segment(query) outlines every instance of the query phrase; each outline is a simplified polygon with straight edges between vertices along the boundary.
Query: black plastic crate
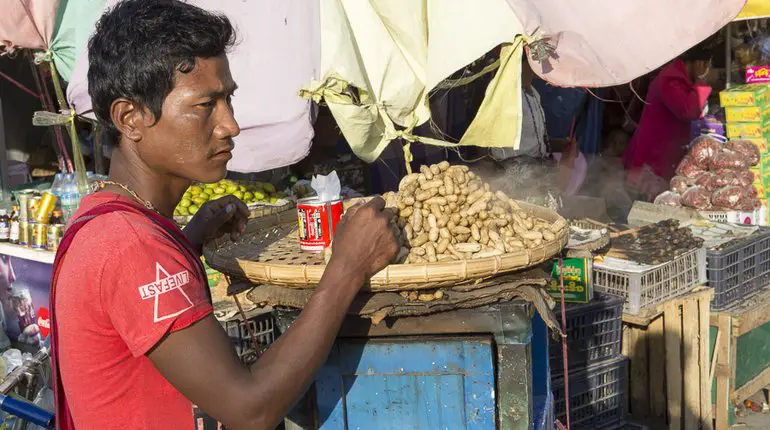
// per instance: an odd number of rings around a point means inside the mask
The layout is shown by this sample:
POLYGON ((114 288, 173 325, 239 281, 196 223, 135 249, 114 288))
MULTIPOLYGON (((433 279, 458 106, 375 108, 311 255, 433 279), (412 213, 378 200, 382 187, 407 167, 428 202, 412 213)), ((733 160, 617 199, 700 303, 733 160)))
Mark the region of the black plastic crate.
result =
POLYGON ((770 283, 770 229, 764 228, 757 233, 723 250, 716 251, 712 250, 707 250, 707 277, 709 286, 713 288, 715 293, 712 303, 712 310, 724 310, 752 295, 770 283))
MULTIPOLYGON (((613 429, 625 426, 627 395, 627 373, 628 359, 622 356, 592 366, 582 370, 570 371, 569 376, 571 429, 576 430, 613 429)), ((566 426, 565 394, 564 389, 564 376, 553 379, 554 408, 556 419, 566 426)))
MULTIPOLYGON (((274 315, 272 311, 265 311, 261 309, 255 309, 245 313, 252 330, 255 335, 257 345, 262 352, 275 341, 276 335, 274 315)), ((234 317, 222 323, 239 357, 243 358, 254 350, 250 336, 245 323, 239 312, 234 317)))
MULTIPOLYGON (((566 304, 567 341, 568 351, 568 363, 571 369, 575 368, 580 369, 590 364, 617 357, 621 352, 622 332, 622 315, 625 298, 595 293, 593 301, 587 304, 566 304)), ((551 341, 549 347, 550 368, 553 375, 563 375, 562 350, 561 341, 551 341)), ((556 317, 560 320, 560 306, 555 309, 556 317)))

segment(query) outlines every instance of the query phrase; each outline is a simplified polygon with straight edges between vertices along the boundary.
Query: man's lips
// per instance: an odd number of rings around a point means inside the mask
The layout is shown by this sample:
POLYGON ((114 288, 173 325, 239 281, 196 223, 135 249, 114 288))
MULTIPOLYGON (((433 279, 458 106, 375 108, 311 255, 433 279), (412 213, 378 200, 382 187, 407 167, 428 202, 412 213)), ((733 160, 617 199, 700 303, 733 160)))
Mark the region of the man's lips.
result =
POLYGON ((212 158, 225 158, 229 159, 232 158, 232 151, 234 148, 234 144, 231 144, 224 148, 218 151, 213 154, 212 158))

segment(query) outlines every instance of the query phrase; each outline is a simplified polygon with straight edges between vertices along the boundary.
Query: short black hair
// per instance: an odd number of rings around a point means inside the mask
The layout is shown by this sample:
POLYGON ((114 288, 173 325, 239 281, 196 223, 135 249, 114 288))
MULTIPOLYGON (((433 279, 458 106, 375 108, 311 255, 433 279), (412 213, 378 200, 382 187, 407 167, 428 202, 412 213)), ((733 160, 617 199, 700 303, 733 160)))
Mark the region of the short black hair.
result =
POLYGON ((111 105, 117 98, 125 98, 145 106, 153 113, 156 121, 160 119, 163 102, 174 86, 176 72, 189 73, 194 69, 196 58, 212 58, 226 54, 235 42, 235 29, 226 16, 209 12, 180 0, 123 0, 104 13, 97 23, 95 32, 89 41, 88 48, 89 61, 88 84, 94 113, 117 143, 118 132, 111 120, 111 105))
POLYGON ((698 61, 709 61, 713 59, 714 49, 709 43, 703 42, 695 46, 683 53, 680 57, 683 61, 687 61, 691 62, 698 61))

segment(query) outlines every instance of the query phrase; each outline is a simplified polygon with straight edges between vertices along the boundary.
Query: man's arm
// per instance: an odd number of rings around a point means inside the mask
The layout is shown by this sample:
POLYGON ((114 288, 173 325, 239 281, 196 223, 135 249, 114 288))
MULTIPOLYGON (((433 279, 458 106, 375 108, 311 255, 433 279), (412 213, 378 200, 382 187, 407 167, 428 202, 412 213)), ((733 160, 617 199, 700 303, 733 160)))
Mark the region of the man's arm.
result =
POLYGON ((243 366, 236 356, 229 339, 214 317, 210 316, 187 328, 171 333, 155 346, 148 355, 160 372, 183 394, 213 417, 232 429, 269 429, 274 427, 306 390, 320 366, 324 363, 352 300, 366 280, 384 268, 395 256, 399 247, 389 224, 392 214, 384 208, 385 202, 380 198, 376 198, 365 205, 349 209, 337 228, 333 249, 333 256, 315 292, 293 326, 251 367, 243 366))
POLYGON ((359 276, 352 276, 333 267, 329 267, 307 306, 293 326, 276 341, 250 369, 242 364, 234 353, 231 342, 219 323, 211 316, 188 328, 171 334, 148 355, 161 373, 183 394, 216 419, 232 429, 272 429, 307 389, 317 371, 325 361, 348 308, 364 280, 359 276))

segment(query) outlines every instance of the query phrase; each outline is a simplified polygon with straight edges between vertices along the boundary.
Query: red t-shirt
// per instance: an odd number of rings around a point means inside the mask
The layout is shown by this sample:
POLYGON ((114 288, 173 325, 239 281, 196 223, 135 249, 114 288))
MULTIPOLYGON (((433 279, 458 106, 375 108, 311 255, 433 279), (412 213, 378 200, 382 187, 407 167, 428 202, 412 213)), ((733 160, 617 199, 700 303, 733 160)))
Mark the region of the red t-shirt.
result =
MULTIPOLYGON (((57 315, 59 369, 65 393, 77 429, 190 429, 193 425, 193 404, 164 378, 146 355, 167 333, 186 328, 210 314, 213 310, 209 297, 207 280, 202 278, 197 268, 189 263, 169 234, 151 220, 141 215, 124 212, 115 212, 96 217, 78 232, 60 265, 56 294, 55 310, 57 315)), ((100 192, 83 199, 79 214, 101 203, 119 199, 131 201, 112 193, 100 192)))

